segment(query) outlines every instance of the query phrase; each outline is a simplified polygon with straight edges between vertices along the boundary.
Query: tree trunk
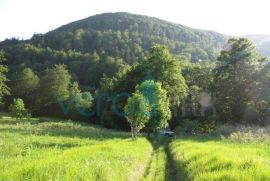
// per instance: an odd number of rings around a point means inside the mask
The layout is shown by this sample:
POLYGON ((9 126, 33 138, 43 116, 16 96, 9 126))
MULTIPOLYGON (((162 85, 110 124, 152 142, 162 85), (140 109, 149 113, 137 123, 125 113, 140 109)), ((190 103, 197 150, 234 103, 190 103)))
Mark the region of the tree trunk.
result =
POLYGON ((151 130, 150 128, 147 128, 147 134, 148 138, 150 138, 151 130))
POLYGON ((132 139, 135 140, 134 129, 132 121, 131 123, 131 129, 132 139))

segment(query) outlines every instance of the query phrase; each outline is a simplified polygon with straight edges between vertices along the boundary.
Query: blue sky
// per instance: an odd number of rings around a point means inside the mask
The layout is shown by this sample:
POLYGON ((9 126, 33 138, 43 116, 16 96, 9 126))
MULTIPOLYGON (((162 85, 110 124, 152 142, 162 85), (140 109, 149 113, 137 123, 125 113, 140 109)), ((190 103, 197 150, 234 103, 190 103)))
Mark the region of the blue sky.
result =
POLYGON ((35 33, 45 33, 67 23, 94 15, 106 12, 127 12, 152 16, 170 21, 176 23, 186 25, 195 28, 211 30, 230 35, 261 34, 270 34, 269 11, 270 0, 165 0, 94 0, 7 0, 0 0, 0 40, 13 37, 25 38, 30 38, 35 33))

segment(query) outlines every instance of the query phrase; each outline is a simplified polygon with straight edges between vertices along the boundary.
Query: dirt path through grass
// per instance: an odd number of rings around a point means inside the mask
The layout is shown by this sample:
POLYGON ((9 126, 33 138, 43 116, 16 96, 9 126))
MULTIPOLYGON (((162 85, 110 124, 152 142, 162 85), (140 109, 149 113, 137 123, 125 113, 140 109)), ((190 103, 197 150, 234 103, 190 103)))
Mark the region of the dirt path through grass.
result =
POLYGON ((170 138, 163 137, 155 139, 151 139, 149 140, 152 144, 153 148, 153 152, 143 179, 141 180, 146 181, 179 181, 178 177, 172 157, 169 151, 169 144, 171 140, 170 138))

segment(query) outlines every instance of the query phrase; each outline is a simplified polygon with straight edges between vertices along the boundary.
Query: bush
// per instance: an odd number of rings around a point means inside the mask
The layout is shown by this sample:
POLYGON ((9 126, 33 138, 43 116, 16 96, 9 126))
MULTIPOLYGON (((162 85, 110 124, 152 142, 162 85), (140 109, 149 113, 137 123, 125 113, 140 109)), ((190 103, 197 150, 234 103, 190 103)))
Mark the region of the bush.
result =
POLYGON ((198 132, 199 130, 200 125, 198 120, 196 120, 184 119, 180 124, 180 126, 177 126, 176 129, 177 134, 194 134, 198 132))
POLYGON ((125 118, 120 117, 115 114, 110 110, 104 110, 102 113, 101 117, 100 120, 101 118, 101 123, 103 127, 112 129, 129 130, 130 128, 129 124, 128 123, 125 118))
POLYGON ((221 125, 214 131, 214 135, 230 141, 244 143, 261 143, 263 142, 270 143, 270 127, 268 126, 263 127, 257 126, 233 125, 221 125))
POLYGON ((202 118, 200 122, 200 126, 199 131, 203 133, 211 133, 215 130, 216 126, 215 120, 216 118, 212 116, 209 116, 205 118, 202 118))
POLYGON ((179 126, 176 127, 176 133, 185 134, 205 134, 212 133, 215 129, 216 125, 215 122, 215 118, 210 116, 209 117, 205 117, 198 120, 185 119, 181 122, 179 126))
POLYGON ((25 117, 29 119, 31 116, 28 112, 28 111, 25 107, 23 100, 19 98, 15 99, 14 99, 12 104, 9 107, 9 109, 14 117, 17 119, 15 120, 20 119, 25 118, 25 117))

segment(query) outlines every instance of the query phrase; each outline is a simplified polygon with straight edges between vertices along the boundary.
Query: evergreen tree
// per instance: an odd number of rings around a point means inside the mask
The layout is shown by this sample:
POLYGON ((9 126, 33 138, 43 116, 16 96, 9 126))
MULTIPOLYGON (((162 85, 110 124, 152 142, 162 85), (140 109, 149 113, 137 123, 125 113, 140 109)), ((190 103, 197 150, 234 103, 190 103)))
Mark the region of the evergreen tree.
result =
POLYGON ((246 39, 230 39, 228 42, 230 49, 222 52, 218 59, 218 64, 215 70, 215 92, 216 96, 219 119, 224 122, 236 123, 237 122, 245 122, 244 118, 247 109, 247 105, 251 103, 252 99, 252 89, 256 88, 257 78, 257 73, 260 67, 261 62, 264 60, 257 52, 255 47, 252 42, 246 39))

